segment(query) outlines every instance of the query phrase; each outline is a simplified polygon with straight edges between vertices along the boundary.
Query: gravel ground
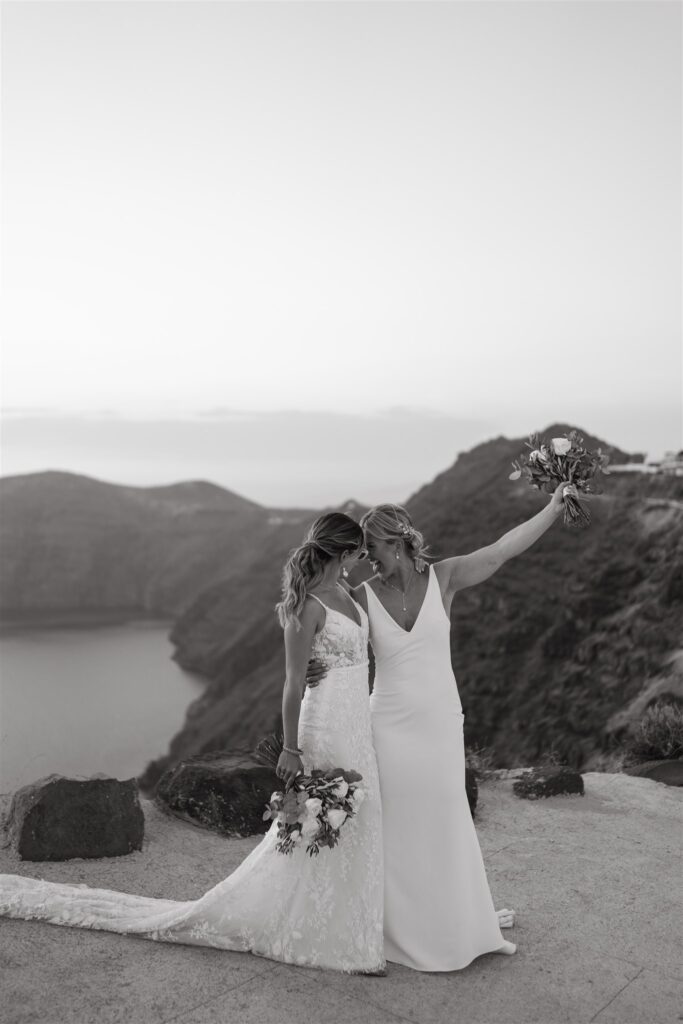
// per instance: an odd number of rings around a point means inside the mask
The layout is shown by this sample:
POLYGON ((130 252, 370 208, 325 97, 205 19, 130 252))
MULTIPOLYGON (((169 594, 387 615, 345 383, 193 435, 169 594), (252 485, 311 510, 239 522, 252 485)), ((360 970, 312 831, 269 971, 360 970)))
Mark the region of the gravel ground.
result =
MULTIPOLYGON (((519 922, 507 935, 520 945, 516 957, 484 956, 462 972, 424 975, 390 963, 386 978, 369 978, 284 966, 251 955, 157 943, 133 937, 4 919, 0 920, 1 1024, 214 1024, 283 1024, 288 1021, 334 1024, 398 1022, 484 1024, 572 1024, 613 1021, 622 1024, 671 1024, 683 1020, 683 967, 681 963, 683 790, 626 775, 585 774, 586 795, 529 802, 512 795, 512 777, 497 777, 482 785, 476 823, 496 905, 516 908, 519 922)), ((0 850, 0 871, 182 900, 195 898, 232 871, 259 840, 228 840, 167 816, 145 801, 146 836, 143 850, 125 857, 35 864, 19 861, 11 849, 0 850)))

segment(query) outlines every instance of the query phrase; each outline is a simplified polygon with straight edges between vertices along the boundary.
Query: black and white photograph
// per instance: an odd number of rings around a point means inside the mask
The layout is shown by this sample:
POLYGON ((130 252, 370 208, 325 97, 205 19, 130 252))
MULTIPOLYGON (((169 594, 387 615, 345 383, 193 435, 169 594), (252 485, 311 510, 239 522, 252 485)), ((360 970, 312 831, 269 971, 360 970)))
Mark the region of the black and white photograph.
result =
POLYGON ((0 1024, 677 1024, 683 1015, 683 0, 1 0, 0 770, 0 1024))

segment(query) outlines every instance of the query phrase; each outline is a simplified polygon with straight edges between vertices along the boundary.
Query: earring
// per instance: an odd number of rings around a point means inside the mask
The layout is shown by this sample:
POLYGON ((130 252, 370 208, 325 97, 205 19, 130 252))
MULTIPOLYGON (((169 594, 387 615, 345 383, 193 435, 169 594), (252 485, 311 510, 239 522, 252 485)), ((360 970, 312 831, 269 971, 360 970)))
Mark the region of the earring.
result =
POLYGON ((396 552, 396 559, 399 560, 400 558, 400 554, 397 550, 396 552))
POLYGON ((345 579, 349 577, 349 571, 345 566, 343 567, 342 568, 342 575, 345 579))

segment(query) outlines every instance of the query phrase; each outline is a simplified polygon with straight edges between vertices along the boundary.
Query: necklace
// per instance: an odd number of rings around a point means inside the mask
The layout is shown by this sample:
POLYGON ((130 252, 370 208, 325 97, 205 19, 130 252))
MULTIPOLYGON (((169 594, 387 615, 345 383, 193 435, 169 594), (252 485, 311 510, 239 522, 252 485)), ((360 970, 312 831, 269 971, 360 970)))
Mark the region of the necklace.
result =
POLYGON ((339 589, 346 593, 345 589, 341 585, 338 581, 337 583, 324 587, 319 587, 317 588, 319 592, 328 593, 333 593, 338 592, 339 589))
POLYGON ((408 583, 404 591, 387 580, 383 579, 380 575, 381 582, 385 585, 397 591, 402 596, 403 610, 405 612, 407 611, 406 600, 406 596, 412 584, 415 574, 414 569, 413 572, 408 583))

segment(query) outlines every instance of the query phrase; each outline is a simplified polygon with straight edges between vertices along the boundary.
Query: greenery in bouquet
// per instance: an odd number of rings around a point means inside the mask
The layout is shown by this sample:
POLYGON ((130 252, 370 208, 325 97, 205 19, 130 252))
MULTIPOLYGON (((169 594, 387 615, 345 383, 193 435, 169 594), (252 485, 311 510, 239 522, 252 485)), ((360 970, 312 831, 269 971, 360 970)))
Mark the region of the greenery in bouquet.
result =
MULTIPOLYGON (((550 442, 541 441, 537 434, 531 434, 526 445, 530 452, 521 454, 517 460, 513 460, 514 471, 508 478, 515 481, 524 476, 532 486, 551 495, 561 483, 574 485, 577 491, 586 495, 603 493, 599 483, 600 474, 609 475, 607 467, 610 458, 598 448, 594 453, 584 448, 584 439, 573 429, 562 437, 552 438, 550 442)), ((590 521, 590 511, 571 492, 564 495, 563 506, 563 522, 569 526, 586 526, 590 521)))
POLYGON ((275 848, 281 853, 289 854, 302 842, 307 841, 306 850, 310 856, 318 855, 322 847, 332 848, 338 843, 341 829, 345 822, 355 814, 365 798, 365 793, 360 784, 362 777, 358 772, 336 768, 327 771, 314 770, 308 775, 298 775, 287 792, 277 791, 273 793, 263 815, 264 820, 276 820, 278 827, 278 841, 275 848))

